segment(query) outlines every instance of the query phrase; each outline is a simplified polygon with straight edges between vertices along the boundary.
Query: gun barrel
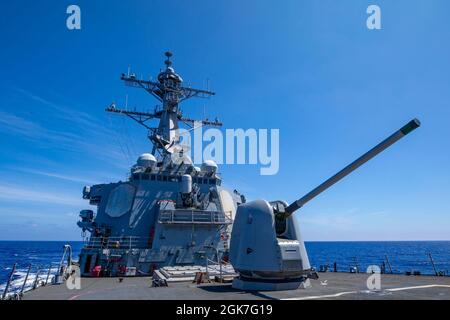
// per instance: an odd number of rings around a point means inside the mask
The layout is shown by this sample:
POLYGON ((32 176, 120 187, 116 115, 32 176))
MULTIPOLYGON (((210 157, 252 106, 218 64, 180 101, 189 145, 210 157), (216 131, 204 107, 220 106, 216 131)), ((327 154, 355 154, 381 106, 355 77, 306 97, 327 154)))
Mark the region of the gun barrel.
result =
POLYGON ((294 202, 285 209, 285 217, 288 217, 303 206, 308 202, 323 192, 358 168, 401 139, 420 126, 420 122, 418 119, 414 119, 392 135, 369 151, 323 183, 307 194, 298 200, 294 202))

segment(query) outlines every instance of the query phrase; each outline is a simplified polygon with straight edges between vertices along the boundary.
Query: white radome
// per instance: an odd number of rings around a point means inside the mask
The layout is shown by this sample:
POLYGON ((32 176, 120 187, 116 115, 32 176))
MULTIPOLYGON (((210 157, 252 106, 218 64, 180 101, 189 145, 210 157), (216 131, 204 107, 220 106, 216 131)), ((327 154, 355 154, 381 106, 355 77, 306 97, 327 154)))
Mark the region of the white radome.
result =
POLYGON ((207 161, 204 161, 201 167, 201 171, 209 173, 216 173, 218 169, 218 165, 214 161, 210 160, 205 160, 207 161))
POLYGON ((140 156, 137 161, 137 165, 140 167, 146 167, 144 168, 153 167, 157 162, 157 161, 154 155, 147 153, 145 153, 140 156))

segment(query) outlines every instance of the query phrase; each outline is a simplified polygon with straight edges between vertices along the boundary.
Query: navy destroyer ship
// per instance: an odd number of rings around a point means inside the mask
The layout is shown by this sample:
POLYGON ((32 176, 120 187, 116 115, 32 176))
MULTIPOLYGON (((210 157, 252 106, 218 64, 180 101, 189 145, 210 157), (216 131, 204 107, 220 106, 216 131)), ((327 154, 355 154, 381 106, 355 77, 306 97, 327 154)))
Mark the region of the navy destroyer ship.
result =
POLYGON ((198 120, 184 117, 180 107, 181 103, 192 98, 207 98, 215 94, 211 91, 195 89, 184 85, 182 77, 174 70, 171 59, 172 53, 166 51, 165 69, 160 72, 156 81, 138 79, 134 74, 123 74, 121 78, 127 86, 145 90, 160 104, 152 113, 120 109, 113 104, 105 110, 111 113, 128 117, 148 129, 148 137, 153 145, 152 152, 141 155, 130 171, 128 180, 115 183, 86 186, 83 191, 83 198, 96 207, 96 212, 89 210, 81 211, 78 225, 87 236, 86 246, 82 249, 79 261, 82 276, 90 276, 95 267, 99 276, 115 276, 122 272, 128 275, 151 275, 154 270, 167 266, 204 265, 207 258, 216 261, 220 259, 227 260, 229 248, 230 232, 237 206, 245 201, 245 197, 235 190, 229 191, 223 187, 217 164, 208 159, 199 167, 195 166, 186 151, 187 146, 181 144, 180 127, 182 123, 189 132, 203 126, 221 126, 220 121, 198 120), (152 119, 159 121, 155 127, 151 126, 152 119))
POLYGON ((23 292, 28 273, 20 292, 8 291, 9 281, 1 299, 50 300, 122 300, 126 299, 215 300, 241 300, 270 299, 293 300, 330 299, 450 299, 450 278, 436 271, 435 276, 411 276, 373 271, 353 270, 342 272, 315 269, 311 266, 300 232, 299 222, 293 219, 295 212, 317 196, 420 126, 420 121, 413 120, 351 164, 298 200, 289 205, 285 202, 260 200, 249 202, 236 190, 230 191, 223 187, 217 164, 207 160, 198 168, 188 156, 179 129, 184 123, 190 131, 202 126, 222 126, 218 120, 195 120, 184 117, 179 104, 190 98, 205 98, 215 95, 211 91, 195 89, 185 86, 183 80, 173 67, 170 52, 166 52, 165 68, 159 74, 156 81, 138 79, 134 74, 123 74, 121 78, 126 85, 145 90, 161 104, 152 112, 132 111, 112 105, 105 111, 121 116, 125 116, 146 128, 153 147, 152 152, 141 155, 131 168, 127 181, 84 187, 83 196, 97 210, 81 210, 78 224, 85 236, 86 241, 77 261, 72 261, 70 246, 66 245, 60 265, 52 278, 50 267, 44 281, 36 275, 32 291, 23 292), (158 122, 156 126, 151 126, 152 121, 158 122))

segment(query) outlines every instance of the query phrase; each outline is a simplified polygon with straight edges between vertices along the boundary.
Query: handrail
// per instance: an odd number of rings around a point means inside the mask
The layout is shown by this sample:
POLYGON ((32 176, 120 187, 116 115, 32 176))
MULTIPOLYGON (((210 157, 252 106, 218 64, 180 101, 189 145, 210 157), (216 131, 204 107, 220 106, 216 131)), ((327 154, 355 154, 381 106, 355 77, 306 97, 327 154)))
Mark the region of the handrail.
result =
POLYGON ((32 266, 33 265, 29 264, 29 269, 28 267, 27 273, 24 280, 23 284, 20 291, 19 295, 22 296, 26 285, 26 283, 28 279, 32 266))
POLYGON ((45 283, 46 286, 48 283, 48 282, 51 272, 53 263, 52 262, 49 266, 49 267, 45 283))
POLYGON ((12 270, 8 279, 8 281, 5 287, 4 292, 2 296, 2 300, 5 300, 7 296, 10 285, 15 272, 16 270, 17 264, 16 262, 13 266, 12 270))
POLYGON ((440 275, 439 274, 436 268, 436 266, 433 258, 431 253, 428 253, 428 255, 430 259, 430 261, 434 270, 436 276, 440 275))
POLYGON ((37 269, 37 271, 34 282, 32 288, 34 290, 38 287, 39 275, 41 271, 41 269, 37 269))
MULTIPOLYGON (((0 296, 0 300, 13 299, 21 299, 27 287, 27 283, 30 277, 31 270, 36 266, 36 273, 33 280, 29 290, 36 290, 39 286, 48 284, 51 275, 55 276, 61 273, 60 268, 53 270, 54 263, 51 263, 48 268, 47 274, 44 282, 44 279, 41 275, 46 268, 41 265, 34 266, 31 264, 28 265, 27 272, 24 278, 22 283, 20 285, 17 283, 19 279, 13 281, 13 278, 17 271, 18 263, 15 263, 8 278, 3 294, 0 296), (10 290, 14 281, 14 286, 12 291, 10 290)), ((66 245, 65 250, 60 265, 63 264, 64 258, 67 252, 66 245)), ((71 263, 71 254, 68 261, 71 263)))
POLYGON ((150 238, 141 237, 133 236, 128 236, 126 237, 92 237, 87 241, 85 245, 89 248, 115 249, 120 249, 127 248, 125 249, 146 248, 148 245, 148 241, 150 238))
MULTIPOLYGON (((439 276, 449 276, 450 261, 445 257, 436 259, 436 256, 440 256, 439 254, 425 253, 391 253, 382 256, 374 255, 364 256, 364 260, 360 257, 349 257, 337 258, 337 260, 331 260, 330 258, 322 259, 318 256, 316 262, 314 257, 310 256, 310 260, 315 266, 326 267, 332 265, 333 262, 340 265, 340 270, 343 270, 348 267, 355 267, 355 271, 360 268, 359 272, 366 272, 362 268, 372 265, 379 265, 382 273, 397 274, 415 274, 439 276)), ((321 268, 321 272, 325 272, 327 268, 321 268)))
POLYGON ((161 210, 158 219, 158 223, 167 223, 180 224, 184 223, 193 224, 232 224, 232 212, 230 211, 222 212, 224 211, 205 211, 190 209, 178 209, 176 210, 161 210))

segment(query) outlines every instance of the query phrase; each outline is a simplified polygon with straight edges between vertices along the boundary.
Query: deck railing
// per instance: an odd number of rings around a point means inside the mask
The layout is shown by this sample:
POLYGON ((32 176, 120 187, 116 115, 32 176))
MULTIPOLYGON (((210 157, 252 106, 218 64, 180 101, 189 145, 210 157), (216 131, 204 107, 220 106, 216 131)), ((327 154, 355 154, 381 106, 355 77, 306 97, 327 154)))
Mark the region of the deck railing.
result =
MULTIPOLYGON (((33 265, 29 264, 28 267, 23 266, 23 267, 16 263, 13 267, 10 273, 6 284, 3 290, 0 294, 0 300, 5 300, 9 299, 20 300, 25 292, 53 283, 55 277, 61 274, 60 264, 52 263, 47 266, 41 265, 33 265), (19 275, 23 276, 23 271, 19 270, 26 270, 25 277, 18 277, 19 275)), ((67 266, 63 266, 64 270, 67 266)))
POLYGON ((232 220, 231 211, 227 212, 215 211, 182 210, 181 210, 161 210, 158 220, 159 223, 168 224, 221 224, 219 225, 227 224, 231 224, 232 220))
POLYGON ((415 253, 411 254, 405 253, 389 253, 382 256, 347 257, 345 258, 339 257, 339 259, 334 260, 328 257, 321 258, 321 257, 310 258, 310 262, 317 271, 322 272, 340 272, 365 273, 368 267, 375 265, 380 268, 381 273, 386 274, 426 275, 441 276, 450 276, 450 261, 447 261, 438 254, 426 253, 415 253))
POLYGON ((66 273, 67 268, 72 262, 72 249, 70 245, 65 245, 62 257, 60 263, 51 263, 47 266, 29 264, 25 270, 27 270, 22 282, 22 278, 15 279, 20 268, 19 264, 15 263, 13 266, 4 289, 0 296, 0 300, 4 300, 11 299, 20 300, 26 291, 34 290, 41 286, 45 286, 54 281, 58 276, 61 277, 66 273))
POLYGON ((141 237, 133 236, 126 236, 122 237, 92 237, 87 240, 85 244, 85 248, 99 249, 97 248, 104 249, 131 249, 148 248, 148 243, 150 239, 141 237))

